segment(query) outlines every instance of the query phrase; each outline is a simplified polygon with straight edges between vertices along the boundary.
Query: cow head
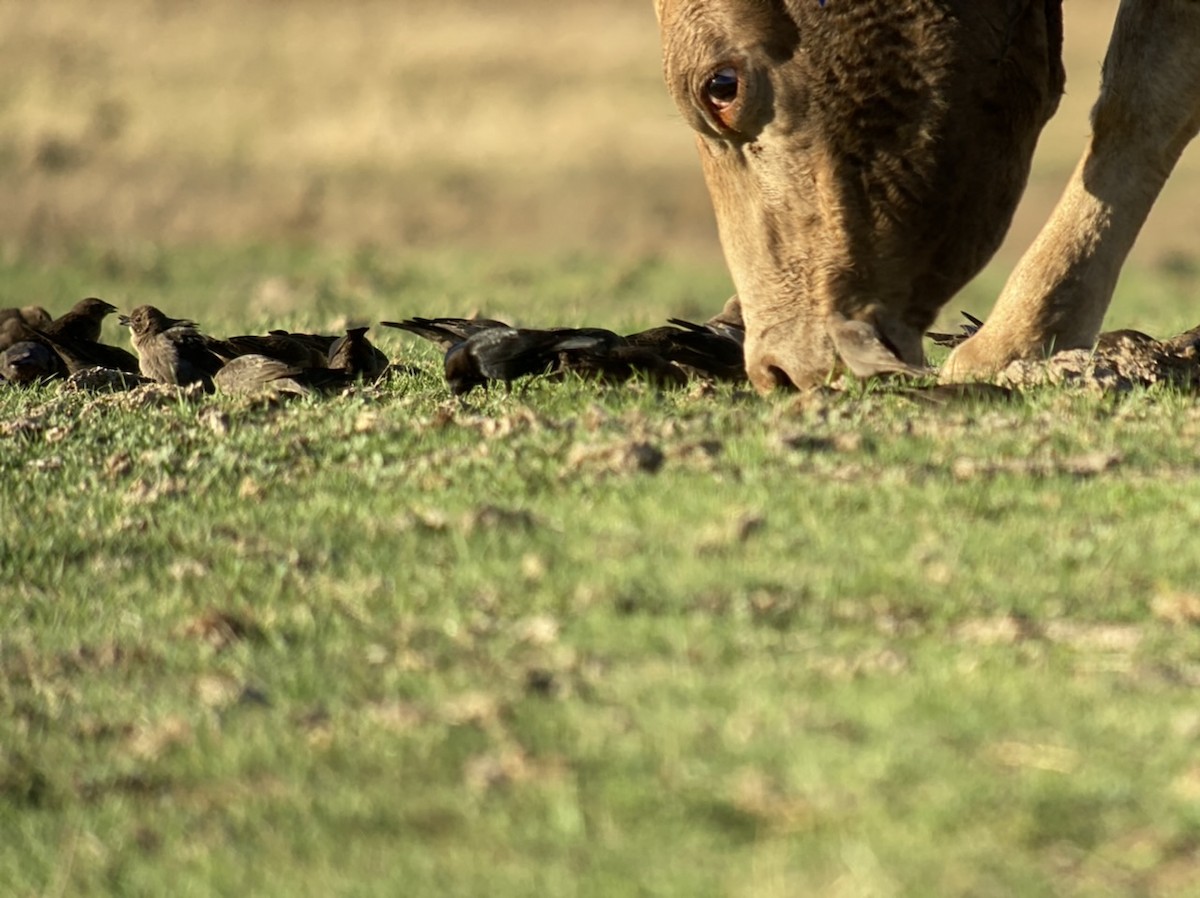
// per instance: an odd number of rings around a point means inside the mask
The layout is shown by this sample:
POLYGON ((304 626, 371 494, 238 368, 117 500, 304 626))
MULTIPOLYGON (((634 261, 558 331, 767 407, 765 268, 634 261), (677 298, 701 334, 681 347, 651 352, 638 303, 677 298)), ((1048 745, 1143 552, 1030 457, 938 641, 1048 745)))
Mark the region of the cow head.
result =
POLYGON ((857 374, 910 369, 923 363, 921 336, 941 307, 989 259, 1003 238, 1026 180, 1037 135, 1056 107, 1062 88, 1060 0, 656 0, 668 89, 693 130, 747 329, 747 372, 758 389, 815 383, 846 366, 857 374))

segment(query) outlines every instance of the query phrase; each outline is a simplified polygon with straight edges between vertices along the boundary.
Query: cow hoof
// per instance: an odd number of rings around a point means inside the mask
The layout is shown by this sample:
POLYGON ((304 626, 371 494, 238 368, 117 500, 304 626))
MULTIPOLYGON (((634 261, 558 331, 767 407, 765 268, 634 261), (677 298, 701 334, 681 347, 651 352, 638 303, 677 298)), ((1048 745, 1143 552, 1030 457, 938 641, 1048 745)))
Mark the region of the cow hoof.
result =
POLYGON ((964 341, 954 349, 940 370, 939 375, 939 383, 959 383, 988 380, 992 378, 1006 367, 1018 355, 990 345, 985 334, 981 332, 964 341))

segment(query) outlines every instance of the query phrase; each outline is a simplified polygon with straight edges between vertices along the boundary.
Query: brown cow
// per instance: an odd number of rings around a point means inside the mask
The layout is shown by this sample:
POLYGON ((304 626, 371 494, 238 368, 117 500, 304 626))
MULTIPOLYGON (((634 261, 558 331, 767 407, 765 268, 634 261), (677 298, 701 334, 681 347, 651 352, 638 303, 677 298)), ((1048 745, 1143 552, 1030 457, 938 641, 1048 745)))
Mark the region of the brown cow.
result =
MULTIPOLYGON (((941 307, 985 264, 1000 244, 1025 185, 1035 142, 1063 92, 1061 0, 656 0, 668 88, 696 133, 702 164, 747 329, 746 369, 758 389, 814 383, 845 366, 857 374, 919 370, 924 363, 921 337, 941 307)), ((942 377, 965 379, 989 375, 1014 359, 1093 344, 1122 264, 1169 171, 1200 126, 1200 0, 1122 0, 1106 61, 1089 145, 1051 220, 1012 275, 987 325, 951 355, 942 377)))

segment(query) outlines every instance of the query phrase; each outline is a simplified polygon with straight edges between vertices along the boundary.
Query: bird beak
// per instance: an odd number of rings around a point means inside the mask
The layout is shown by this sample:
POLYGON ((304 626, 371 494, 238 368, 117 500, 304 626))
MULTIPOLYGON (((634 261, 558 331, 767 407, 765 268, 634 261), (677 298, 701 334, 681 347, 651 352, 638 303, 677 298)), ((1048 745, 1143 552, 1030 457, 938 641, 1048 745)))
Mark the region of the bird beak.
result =
POLYGON ((131 321, 129 317, 123 314, 119 316, 118 322, 120 326, 124 326, 126 327, 131 326, 131 321))

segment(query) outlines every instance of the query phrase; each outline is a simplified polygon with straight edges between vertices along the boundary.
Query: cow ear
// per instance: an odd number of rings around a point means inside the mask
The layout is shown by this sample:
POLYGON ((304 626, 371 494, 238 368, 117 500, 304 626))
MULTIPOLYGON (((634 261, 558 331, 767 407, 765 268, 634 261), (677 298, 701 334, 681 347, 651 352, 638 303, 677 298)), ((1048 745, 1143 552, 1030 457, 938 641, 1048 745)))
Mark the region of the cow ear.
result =
POLYGON ((901 358, 899 353, 889 340, 871 323, 844 317, 835 311, 827 318, 827 330, 838 354, 847 367, 856 377, 863 378, 887 374, 904 374, 912 376, 923 376, 929 373, 928 369, 912 365, 901 358))

